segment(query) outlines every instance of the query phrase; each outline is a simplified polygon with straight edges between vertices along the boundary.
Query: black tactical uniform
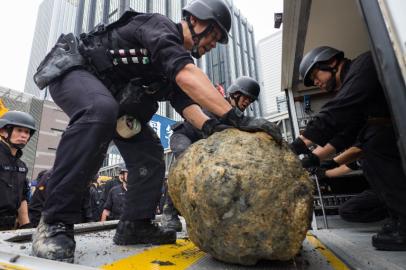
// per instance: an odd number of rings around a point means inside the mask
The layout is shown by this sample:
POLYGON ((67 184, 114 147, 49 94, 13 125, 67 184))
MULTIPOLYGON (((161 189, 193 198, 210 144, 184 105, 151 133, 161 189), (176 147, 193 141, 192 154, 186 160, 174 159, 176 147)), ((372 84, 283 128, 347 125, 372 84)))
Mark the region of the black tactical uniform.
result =
POLYGON ((29 192, 28 182, 26 177, 28 170, 24 162, 20 160, 22 154, 22 150, 18 150, 16 156, 13 156, 8 145, 2 141, 0 141, 0 212, 0 230, 8 230, 14 228, 19 209, 21 202, 28 199, 27 195, 29 192))
POLYGON ((107 200, 104 205, 104 209, 106 209, 110 211, 110 215, 108 216, 108 220, 119 219, 122 213, 123 213, 124 201, 126 191, 123 186, 124 185, 118 185, 120 186, 116 186, 111 189, 108 195, 107 200))
POLYGON ((88 55, 88 68, 98 70, 91 72, 81 69, 71 71, 50 86, 50 92, 54 100, 72 119, 63 136, 57 152, 54 171, 48 186, 49 196, 44 207, 43 216, 46 223, 62 222, 71 225, 80 219, 80 204, 84 195, 75 191, 85 190, 87 183, 83 179, 90 179, 100 166, 109 143, 112 138, 128 164, 130 185, 126 200, 131 207, 124 210, 123 220, 145 219, 154 217, 154 210, 160 196, 160 190, 164 176, 163 150, 158 137, 147 123, 157 109, 158 100, 170 100, 173 107, 180 113, 185 107, 194 103, 174 82, 177 72, 187 64, 193 63, 190 53, 183 48, 182 28, 180 24, 175 24, 166 17, 158 14, 139 14, 130 18, 127 22, 101 34, 85 37, 82 46, 85 55, 88 55), (114 135, 116 120, 120 114, 131 114, 141 122, 142 126, 141 132, 129 140, 114 135), (118 94, 113 92, 132 80, 134 89, 126 89, 133 99, 124 101, 120 106, 116 100, 118 94), (93 55, 91 42, 102 42, 103 55, 93 55), (150 89, 144 86, 152 82, 165 82, 165 87, 155 86, 150 89), (126 53, 126 57, 120 55, 122 49, 126 53), (114 42, 107 37, 115 36, 114 42), (134 80, 134 74, 140 77, 134 80), (160 36, 167 36, 163 40, 160 36), (106 50, 111 55, 106 55, 106 50), (102 61, 105 66, 100 66, 102 61), (89 170, 83 170, 84 166, 89 170))
POLYGON ((339 208, 339 214, 341 218, 349 222, 376 222, 384 219, 388 217, 388 213, 387 209, 385 205, 376 193, 372 189, 368 189, 344 202, 339 208))
MULTIPOLYGON (((173 133, 170 139, 170 148, 176 158, 186 150, 190 145, 199 140, 204 138, 203 132, 195 127, 187 121, 182 121, 184 122, 177 123, 172 127, 173 133)), ((218 117, 211 113, 205 110, 202 110, 211 118, 218 119, 218 117)))
MULTIPOLYGON (((152 243, 173 243, 176 239, 176 233, 153 226, 150 221, 154 216, 156 206, 159 200, 165 169, 162 146, 158 137, 148 123, 158 108, 158 101, 169 100, 174 108, 181 114, 184 108, 194 103, 175 83, 176 74, 188 64, 194 63, 190 54, 183 46, 183 31, 182 26, 159 14, 140 14, 133 12, 126 12, 117 22, 105 27, 97 27, 95 31, 86 35, 82 35, 78 46, 85 61, 71 70, 66 70, 48 86, 54 102, 68 114, 70 121, 57 150, 53 173, 48 184, 48 195, 42 214, 42 218, 33 237, 33 255, 72 262, 74 256, 75 244, 73 232, 73 224, 81 220, 81 205, 89 180, 93 177, 101 165, 110 142, 113 139, 128 167, 129 173, 129 188, 126 194, 126 201, 123 214, 117 228, 114 242, 121 245, 147 242, 152 243), (115 132, 117 118, 122 115, 130 115, 138 120, 141 125, 141 131, 133 137, 124 139, 115 132)), ((74 59, 77 55, 77 40, 70 35, 61 37, 54 48, 57 52, 63 44, 71 51, 69 58, 74 59)), ((52 50, 38 69, 42 71, 47 70, 47 60, 52 61, 52 50)))
POLYGON ((103 212, 103 207, 105 200, 103 199, 104 193, 104 187, 94 183, 92 184, 91 184, 89 188, 90 198, 90 204, 92 213, 92 217, 93 221, 100 221, 102 210, 103 212))
POLYGON ((107 200, 109 194, 112 188, 116 187, 117 186, 121 185, 121 181, 117 178, 119 177, 114 177, 114 178, 110 180, 105 182, 103 186, 103 192, 101 200, 102 202, 102 207, 107 200))
POLYGON ((52 172, 52 170, 48 170, 37 179, 37 184, 34 192, 32 195, 29 205, 29 213, 30 221, 33 227, 37 226, 40 220, 43 207, 45 201, 46 191, 46 185, 50 176, 51 176, 52 172))
MULTIPOLYGON (((317 115, 314 120, 310 122, 302 135, 319 145, 324 145, 337 133, 349 125, 354 125, 367 119, 367 123, 361 131, 359 137, 360 145, 364 154, 362 165, 364 173, 373 189, 379 192, 380 197, 386 204, 390 212, 400 218, 400 230, 404 236, 399 241, 403 242, 402 248, 406 248, 406 177, 401 165, 399 152, 396 145, 396 139, 384 93, 376 72, 371 54, 367 52, 359 56, 349 63, 348 71, 342 75, 342 85, 337 96, 326 104, 317 115)), ((381 247, 384 249, 389 247, 381 247)))

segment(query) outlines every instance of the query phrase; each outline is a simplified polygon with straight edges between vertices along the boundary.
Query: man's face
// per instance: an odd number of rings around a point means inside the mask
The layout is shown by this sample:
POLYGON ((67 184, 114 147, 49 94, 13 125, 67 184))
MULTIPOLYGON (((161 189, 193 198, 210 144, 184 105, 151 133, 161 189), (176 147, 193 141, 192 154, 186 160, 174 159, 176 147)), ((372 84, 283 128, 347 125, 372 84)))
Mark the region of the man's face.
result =
POLYGON ((121 182, 127 182, 128 172, 122 172, 119 174, 119 178, 121 182))
POLYGON ((245 110, 253 101, 250 97, 244 96, 246 95, 241 94, 238 102, 238 107, 241 111, 245 111, 245 110))
POLYGON ((239 92, 237 92, 233 97, 231 100, 231 104, 234 106, 238 106, 236 107, 242 111, 246 111, 245 110, 254 100, 249 97, 246 96, 239 92), (238 104, 235 104, 236 102, 237 99, 238 104))
POLYGON ((328 71, 321 70, 317 68, 313 68, 315 69, 311 72, 310 79, 313 80, 314 84, 314 85, 323 90, 327 90, 328 81, 332 78, 332 73, 328 71))
MULTIPOLYGON (((201 39, 199 43, 199 55, 201 56, 208 52, 212 49, 216 47, 217 43, 221 38, 222 34, 219 27, 216 25, 213 30, 201 39)), ((208 21, 204 21, 196 20, 195 32, 198 34, 204 31, 206 28, 211 23, 208 21)))
MULTIPOLYGON (((11 135, 10 142, 14 144, 27 144, 30 137, 30 129, 24 127, 20 127, 16 126, 17 127, 14 127, 12 132, 11 135)), ((8 134, 6 130, 4 129, 1 130, 1 135, 4 137, 8 137, 8 134)))

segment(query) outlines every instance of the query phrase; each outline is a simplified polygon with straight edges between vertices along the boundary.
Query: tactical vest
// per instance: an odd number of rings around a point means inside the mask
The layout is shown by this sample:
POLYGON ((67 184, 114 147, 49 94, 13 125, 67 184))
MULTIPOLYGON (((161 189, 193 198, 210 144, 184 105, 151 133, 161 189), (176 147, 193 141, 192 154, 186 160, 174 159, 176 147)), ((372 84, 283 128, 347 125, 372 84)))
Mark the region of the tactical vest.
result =
MULTIPOLYGON (((139 65, 148 67, 151 63, 149 51, 147 49, 127 41, 120 37, 116 29, 129 23, 132 18, 143 13, 139 13, 132 10, 128 10, 116 21, 107 25, 101 24, 97 25, 94 30, 88 33, 82 33, 80 36, 80 41, 79 50, 83 56, 87 59, 88 63, 94 68, 97 76, 104 81, 110 79, 107 86, 110 87, 110 84, 118 84, 113 78, 107 78, 113 68, 128 65, 139 65), (121 44, 117 44, 119 40, 121 44)), ((164 78, 151 73, 149 76, 143 76, 148 81, 153 82, 151 81, 163 80, 164 78)))
POLYGON ((131 19, 143 13, 139 13, 132 10, 128 10, 116 21, 107 25, 101 24, 95 27, 92 32, 80 34, 80 40, 79 51, 86 59, 91 68, 91 72, 95 74, 106 86, 112 93, 120 105, 121 114, 129 114, 135 116, 141 123, 145 123, 149 121, 158 108, 158 101, 166 100, 171 90, 171 85, 164 76, 153 72, 150 53, 147 49, 127 41, 119 36, 116 29, 129 23, 131 19), (129 65, 137 65, 143 70, 142 75, 133 74, 134 76, 130 81, 124 82, 118 78, 114 78, 113 68, 116 72, 120 67, 129 65), (134 104, 140 104, 143 106, 134 106, 134 104))
POLYGON ((17 211, 24 192, 25 179, 27 171, 27 168, 18 164, 2 163, 0 166, 0 184, 1 192, 0 205, 2 206, 0 209, 0 229, 11 229, 14 225, 15 219, 17 215, 17 211))

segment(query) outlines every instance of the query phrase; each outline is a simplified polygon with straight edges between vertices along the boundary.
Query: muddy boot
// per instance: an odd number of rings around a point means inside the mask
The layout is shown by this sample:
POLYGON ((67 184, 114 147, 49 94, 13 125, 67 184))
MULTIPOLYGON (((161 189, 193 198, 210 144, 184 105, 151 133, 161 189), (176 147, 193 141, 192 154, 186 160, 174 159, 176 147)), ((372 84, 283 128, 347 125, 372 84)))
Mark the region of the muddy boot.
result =
POLYGON ((182 224, 178 216, 179 213, 173 205, 174 204, 165 204, 163 211, 162 219, 161 222, 163 227, 174 230, 178 232, 182 232, 182 224))
POLYGON ((397 217, 390 217, 383 225, 381 229, 378 233, 379 234, 383 234, 388 233, 395 232, 398 230, 399 220, 397 217))
POLYGON ((404 221, 400 220, 397 224, 392 224, 392 226, 385 224, 381 231, 372 237, 372 244, 375 248, 379 250, 394 251, 406 251, 406 220, 404 221))
POLYGON ((76 244, 74 239, 73 224, 69 225, 61 223, 48 224, 43 221, 42 217, 33 235, 32 248, 32 255, 42 258, 66 262, 73 263, 74 259, 75 247, 76 244))
POLYGON ((152 244, 158 245, 163 244, 171 244, 176 242, 176 232, 173 230, 163 228, 153 223, 149 220, 129 221, 124 221, 120 220, 117 226, 116 233, 113 239, 113 242, 118 245, 152 244))

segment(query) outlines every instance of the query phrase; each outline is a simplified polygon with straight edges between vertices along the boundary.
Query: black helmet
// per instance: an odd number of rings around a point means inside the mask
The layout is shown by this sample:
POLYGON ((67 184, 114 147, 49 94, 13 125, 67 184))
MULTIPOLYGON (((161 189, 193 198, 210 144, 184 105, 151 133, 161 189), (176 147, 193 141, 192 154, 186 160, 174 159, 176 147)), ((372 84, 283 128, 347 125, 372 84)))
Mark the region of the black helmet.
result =
POLYGON ((231 13, 225 2, 222 0, 194 0, 182 9, 183 18, 190 14, 201 20, 214 20, 220 28, 222 33, 222 36, 219 42, 224 44, 228 44, 228 33, 231 27, 231 13))
POLYGON ((18 111, 7 111, 0 119, 0 128, 3 128, 9 125, 13 126, 25 127, 31 130, 30 131, 31 136, 33 135, 36 130, 35 125, 35 121, 33 117, 29 114, 24 112, 18 111))
POLYGON ((335 57, 341 60, 344 56, 343 51, 338 50, 334 48, 327 46, 323 46, 312 49, 308 52, 303 58, 300 64, 299 70, 301 77, 302 75, 303 81, 305 86, 311 86, 315 83, 310 79, 310 75, 312 70, 318 62, 323 62, 327 61, 335 57))
POLYGON ((246 76, 242 76, 238 78, 237 78, 235 82, 227 89, 227 95, 229 96, 232 94, 239 92, 255 101, 258 98, 260 90, 260 86, 256 80, 250 77, 246 76))

